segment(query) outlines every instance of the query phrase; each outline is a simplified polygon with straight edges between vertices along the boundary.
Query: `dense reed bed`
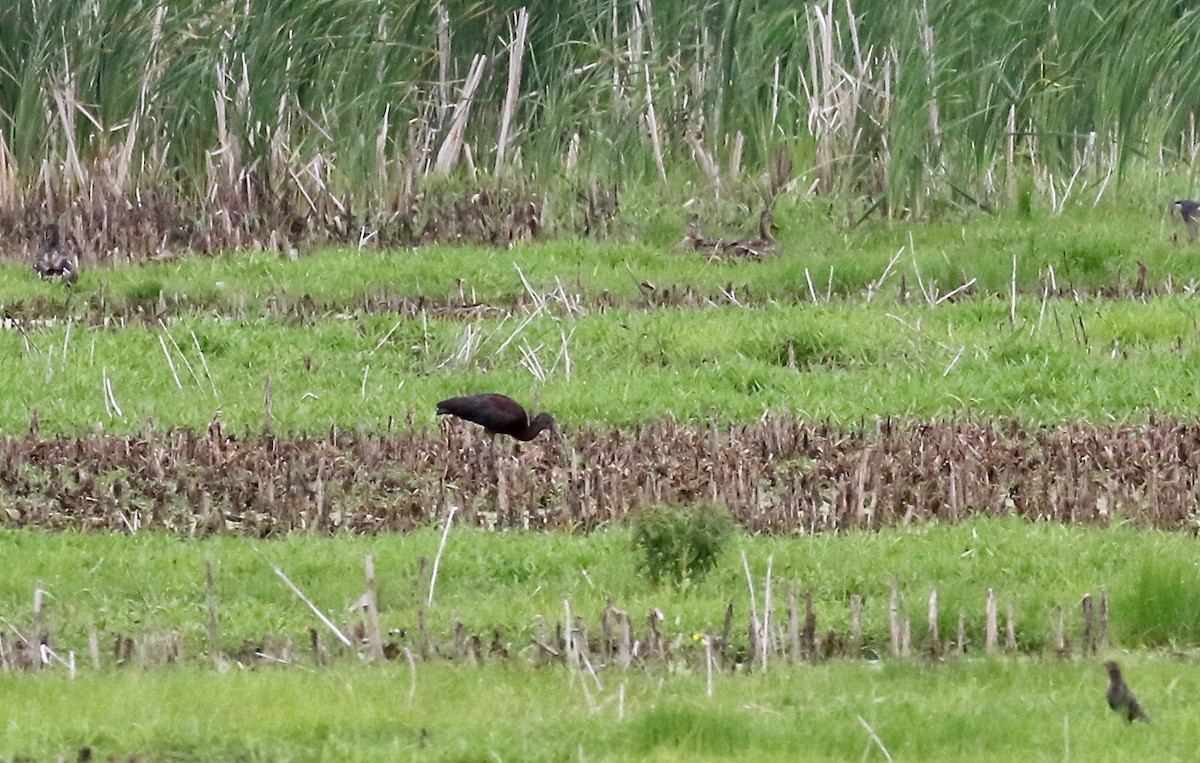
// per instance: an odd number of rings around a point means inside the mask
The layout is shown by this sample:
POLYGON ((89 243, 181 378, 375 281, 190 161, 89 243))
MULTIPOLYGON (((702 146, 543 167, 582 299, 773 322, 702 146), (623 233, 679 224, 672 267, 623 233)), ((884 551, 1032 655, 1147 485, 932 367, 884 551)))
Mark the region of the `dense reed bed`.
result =
POLYGON ((915 9, 882 2, 796 4, 770 0, 725 4, 677 0, 548 4, 449 2, 426 7, 389 0, 364 9, 358 2, 246 3, 206 0, 171 6, 149 0, 23 2, 0 12, 0 233, 16 234, 9 250, 49 218, 67 222, 68 237, 93 258, 254 247, 286 251, 327 239, 372 246, 462 238, 500 244, 550 228, 602 234, 611 215, 691 200, 694 209, 756 206, 773 200, 758 178, 783 150, 793 163, 789 191, 830 198, 830 214, 850 225, 874 215, 928 216, 950 207, 1092 204, 1124 179, 1171 170, 1189 178, 1198 143, 1191 107, 1200 92, 1200 73, 1189 62, 1200 38, 1200 14, 1170 0, 1068 7, 1031 1, 1008 4, 928 2, 915 9))

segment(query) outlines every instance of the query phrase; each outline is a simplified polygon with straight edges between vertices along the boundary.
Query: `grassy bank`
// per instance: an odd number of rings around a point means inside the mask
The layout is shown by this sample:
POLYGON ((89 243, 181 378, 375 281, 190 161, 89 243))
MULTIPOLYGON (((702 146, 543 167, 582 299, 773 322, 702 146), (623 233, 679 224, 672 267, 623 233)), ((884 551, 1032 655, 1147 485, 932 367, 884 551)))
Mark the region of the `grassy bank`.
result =
POLYGON ((506 392, 552 411, 569 427, 595 421, 626 427, 670 413, 680 419, 752 420, 767 411, 791 411, 806 419, 854 423, 877 416, 942 417, 958 414, 1012 417, 1037 424, 1076 420, 1142 420, 1150 413, 1188 417, 1200 411, 1193 381, 1198 349, 1195 325, 1200 308, 1188 295, 1145 303, 1130 301, 1043 302, 1023 297, 1015 305, 995 298, 936 306, 828 303, 756 308, 606 310, 573 317, 544 312, 530 321, 514 316, 460 320, 367 315, 311 322, 190 317, 165 327, 133 324, 120 331, 61 324, 0 335, 0 360, 7 368, 12 391, 0 402, 0 430, 24 432, 36 407, 45 432, 86 432, 98 423, 115 432, 137 431, 147 417, 164 426, 205 427, 217 411, 234 432, 263 426, 265 378, 270 377, 274 428, 281 432, 320 432, 334 425, 379 430, 411 410, 422 426, 432 425, 436 400, 482 389, 506 392))
MULTIPOLYGON (((440 565, 427 627, 441 644, 449 643, 456 615, 470 632, 486 635, 497 626, 519 665, 528 662, 537 619, 561 620, 564 600, 594 628, 607 599, 630 612, 640 633, 647 611, 656 606, 665 613, 664 634, 690 662, 703 654, 693 635, 720 628, 727 603, 736 605, 735 641, 744 645, 749 592, 739 556, 744 550, 757 583, 760 604, 768 557, 772 559, 777 622, 784 623, 787 591, 813 592, 819 631, 849 632, 849 597, 855 593, 864 599, 863 625, 870 655, 886 653, 889 590, 894 579, 902 586, 903 614, 913 619, 914 646, 926 639, 926 601, 931 588, 939 588, 941 635, 952 638, 960 613, 966 618, 969 653, 982 647, 986 590, 995 589, 1003 610, 1013 601, 1018 649, 1040 652, 1052 644, 1056 606, 1064 606, 1072 634, 1078 635, 1077 603, 1085 593, 1109 589, 1111 639, 1122 647, 1200 644, 1194 592, 1200 585, 1200 559, 1189 537, 1150 530, 1075 528, 1010 519, 977 519, 962 524, 802 537, 738 536, 711 577, 684 589, 656 588, 638 574, 627 530, 612 528, 585 536, 454 529, 440 565)), ((111 639, 118 633, 141 639, 178 631, 187 662, 214 650, 207 636, 205 559, 213 561, 220 650, 235 655, 245 640, 288 639, 307 645, 307 627, 319 627, 323 641, 332 637, 271 570, 277 565, 349 633, 357 616, 344 613, 364 590, 363 557, 375 555, 383 629, 415 650, 417 610, 426 600, 440 532, 432 528, 403 535, 320 537, 297 535, 270 542, 224 537, 185 542, 160 534, 116 535, 6 531, 0 539, 6 557, 18 561, 0 586, 0 609, 12 623, 28 622, 32 593, 39 584, 49 593, 42 617, 59 650, 75 649, 84 663, 90 628, 102 634, 102 665, 112 665, 111 639)), ((298 664, 312 664, 306 646, 292 650, 298 664)))
MULTIPOLYGON (((1200 263, 1170 202, 1191 190, 1185 181, 1158 176, 1152 185, 1092 208, 1071 208, 1061 215, 1014 213, 957 215, 926 223, 866 224, 853 230, 828 218, 825 203, 806 199, 783 199, 776 212, 780 254, 757 262, 739 258, 714 261, 701 252, 670 250, 685 234, 686 198, 648 200, 645 207, 625 211, 627 223, 605 241, 568 237, 522 244, 506 250, 472 245, 389 250, 325 249, 294 259, 244 252, 220 258, 185 257, 172 262, 86 268, 77 287, 65 291, 31 277, 27 261, 0 267, 0 303, 12 316, 121 316, 141 309, 154 312, 161 298, 168 315, 212 311, 228 316, 305 315, 387 309, 387 298, 423 299, 428 310, 465 305, 508 307, 530 299, 529 289, 548 295, 560 286, 583 307, 674 305, 691 289, 697 303, 730 304, 729 296, 751 305, 865 298, 894 304, 901 296, 901 278, 914 301, 937 298, 970 281, 964 296, 1023 294, 1039 298, 1050 286, 1052 297, 1134 290, 1139 262, 1146 263, 1148 292, 1180 291, 1200 280, 1200 263)), ((754 234, 755 208, 704 218, 703 232, 709 237, 730 239, 754 234)))
POLYGON ((569 425, 600 422, 626 427, 670 410, 677 418, 743 421, 784 409, 810 419, 853 422, 877 416, 1001 415, 1036 422, 1143 419, 1149 412, 1190 417, 1200 409, 1192 392, 1197 316, 1192 293, 1200 278, 1200 259, 1188 245, 1170 240, 1185 231, 1160 205, 1175 189, 1158 188, 1159 195, 1056 216, 1007 214, 841 230, 801 204, 782 212, 782 252, 762 262, 712 262, 703 253, 666 251, 682 232, 680 215, 661 223, 649 240, 607 244, 568 238, 500 250, 447 246, 379 253, 332 249, 290 260, 259 254, 86 269, 79 285, 70 290, 36 279, 24 264, 0 268, 0 303, 16 327, 0 335, 0 359, 10 371, 11 391, 0 403, 0 431, 24 431, 36 406, 46 431, 74 433, 102 424, 111 431, 135 431, 148 416, 164 426, 204 427, 217 410, 235 431, 262 425, 264 379, 271 377, 275 426, 280 431, 321 431, 333 425, 377 429, 411 409, 419 426, 432 423, 432 402, 465 391, 492 389, 539 401, 569 425), (121 413, 105 400, 106 377, 121 413))
POLYGON ((384 628, 412 627, 416 603, 428 593, 416 580, 416 556, 434 553, 435 531, 385 538, 292 538, 263 544, 228 538, 185 543, 159 535, 123 537, 3 533, 0 546, 13 565, 0 590, 0 608, 9 623, 23 620, 36 581, 47 588, 45 619, 59 653, 78 648, 79 673, 73 680, 60 665, 36 673, 0 672, 0 690, 10 699, 0 756, 74 757, 79 748, 140 759, 403 760, 521 759, 676 760, 881 758, 880 744, 895 758, 938 760, 1187 759, 1197 754, 1200 731, 1188 700, 1200 687, 1190 664, 1160 653, 1119 651, 1145 644, 1193 644, 1200 640, 1200 624, 1188 621, 1199 561, 1189 538, 1158 533, 1040 526, 1004 521, 979 521, 966 525, 799 539, 740 538, 713 576, 684 591, 651 589, 633 570, 626 532, 613 531, 581 537, 453 532, 443 560, 429 626, 443 644, 450 638, 450 617, 505 627, 514 657, 475 665, 438 660, 370 666, 347 656, 320 668, 298 649, 291 666, 260 662, 220 674, 198 656, 204 641, 204 558, 213 559, 222 645, 233 653, 242 638, 306 641, 307 626, 321 627, 268 569, 277 563, 333 618, 362 591, 362 553, 375 554, 384 628), (927 585, 939 585, 943 612, 968 609, 971 644, 979 644, 985 588, 1018 602, 1018 637, 1023 648, 1050 636, 1050 607, 1107 584, 1112 594, 1113 649, 1094 658, 1015 657, 952 659, 944 664, 889 658, 794 666, 779 657, 765 674, 716 673, 709 698, 702 660, 694 656, 622 670, 597 663, 597 678, 571 674, 562 664, 531 670, 529 639, 537 614, 555 619, 565 597, 589 621, 608 595, 635 614, 653 605, 665 611, 664 634, 686 646, 693 631, 714 627, 729 598, 744 618, 747 593, 735 555, 743 549, 758 578, 772 556, 778 589, 788 580, 815 592, 820 628, 845 626, 845 596, 856 591, 865 596, 868 635, 885 629, 886 590, 895 575, 905 591, 905 611, 921 624, 927 585), (187 652, 182 664, 145 670, 115 667, 106 646, 99 672, 88 666, 83 640, 87 623, 138 639, 177 629, 187 652), (1127 727, 1104 705, 1103 657, 1119 658, 1155 724, 1127 727))
POLYGON ((484 760, 680 760, 786 759, 807 761, 882 760, 881 744, 893 758, 949 761, 1152 760, 1187 760, 1200 753, 1200 727, 1188 701, 1200 688, 1195 672, 1169 658, 1125 657, 1126 674, 1155 723, 1128 727, 1104 705, 1105 674, 1098 661, 982 660, 947 665, 836 663, 812 667, 780 667, 763 676, 717 676, 709 699, 703 673, 600 675, 601 688, 560 668, 534 672, 491 666, 420 665, 413 685, 407 666, 357 667, 331 671, 240 671, 222 675, 187 668, 149 673, 106 673, 70 680, 63 676, 0 675, 0 689, 10 698, 2 756, 71 757, 86 744, 99 755, 136 753, 139 760, 484 760))

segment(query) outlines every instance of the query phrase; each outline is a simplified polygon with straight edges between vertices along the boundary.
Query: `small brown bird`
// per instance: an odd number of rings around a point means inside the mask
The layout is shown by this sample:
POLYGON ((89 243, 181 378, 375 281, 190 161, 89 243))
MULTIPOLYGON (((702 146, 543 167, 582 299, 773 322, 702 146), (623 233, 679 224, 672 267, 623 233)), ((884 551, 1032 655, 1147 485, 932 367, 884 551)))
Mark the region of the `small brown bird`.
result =
POLYGON ((1198 228, 1197 212, 1200 212, 1200 203, 1189 199, 1181 199, 1174 202, 1174 206, 1178 207, 1183 222, 1188 229, 1189 241, 1194 241, 1200 233, 1200 228, 1198 228))
POLYGON ((1141 708, 1135 696, 1123 680, 1120 668, 1116 662, 1108 661, 1104 664, 1109 674, 1110 682, 1106 695, 1108 705, 1129 723, 1139 719, 1146 723, 1150 723, 1150 719, 1141 708))
POLYGON ((778 250, 778 243, 772 234, 773 231, 778 229, 770 209, 766 209, 760 214, 759 229, 759 236, 755 238, 746 238, 722 244, 722 248, 726 254, 754 258, 773 253, 778 250))
POLYGON ((693 214, 688 217, 685 234, 683 238, 679 243, 675 245, 674 250, 684 252, 707 250, 712 250, 715 246, 714 242, 707 241, 700 231, 698 216, 693 214))
POLYGON ((42 279, 57 279, 64 283, 73 284, 78 280, 79 267, 77 259, 60 251, 60 236, 59 227, 55 222, 45 226, 43 244, 34 257, 33 269, 42 279))
POLYGON ((507 396, 491 393, 482 393, 443 400, 437 404, 437 414, 450 415, 481 425, 489 435, 503 434, 525 442, 532 441, 544 428, 556 432, 555 421, 551 414, 544 412, 532 417, 521 405, 507 396))

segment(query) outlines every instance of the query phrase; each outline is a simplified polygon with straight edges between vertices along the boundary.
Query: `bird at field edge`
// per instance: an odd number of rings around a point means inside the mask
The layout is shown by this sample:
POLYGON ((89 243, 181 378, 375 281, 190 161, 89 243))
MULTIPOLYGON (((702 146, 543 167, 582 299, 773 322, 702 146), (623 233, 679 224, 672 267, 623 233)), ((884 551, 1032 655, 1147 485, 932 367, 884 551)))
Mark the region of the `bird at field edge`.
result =
POLYGON ((779 247, 778 243, 771 233, 779 228, 774 219, 771 211, 768 207, 761 213, 759 223, 759 236, 755 238, 746 238, 722 244, 722 249, 727 253, 743 257, 758 258, 764 255, 776 253, 779 247))
POLYGON ((754 259, 776 253, 779 249, 779 245, 772 232, 780 228, 775 222, 770 207, 761 212, 759 220, 759 237, 748 237, 734 240, 714 239, 707 238, 700 232, 698 217, 694 215, 689 217, 685 236, 675 247, 675 251, 687 251, 691 250, 708 252, 714 258, 730 255, 754 259))
POLYGON ((442 400, 437 405, 437 414, 449 415, 478 424, 491 436, 503 434, 525 442, 531 441, 545 428, 557 433, 555 421, 551 414, 544 412, 532 416, 516 401, 504 395, 492 393, 481 393, 442 400))
POLYGON ((1197 212, 1200 212, 1200 202, 1189 199, 1174 200, 1174 204, 1179 210, 1183 222, 1188 229, 1189 237, 1189 241, 1194 241, 1200 233, 1200 227, 1198 229, 1197 212))
POLYGON ((1139 719, 1146 723, 1150 723, 1150 719, 1142 709, 1136 698, 1123 679, 1119 665, 1114 661, 1108 661, 1104 663, 1109 675, 1110 681, 1106 696, 1109 706, 1129 723, 1139 719))
POLYGON ((79 272, 78 260, 73 256, 62 253, 60 249, 60 235, 59 226, 54 222, 45 227, 43 245, 35 255, 33 269, 42 279, 57 279, 64 283, 73 284, 77 281, 79 272))

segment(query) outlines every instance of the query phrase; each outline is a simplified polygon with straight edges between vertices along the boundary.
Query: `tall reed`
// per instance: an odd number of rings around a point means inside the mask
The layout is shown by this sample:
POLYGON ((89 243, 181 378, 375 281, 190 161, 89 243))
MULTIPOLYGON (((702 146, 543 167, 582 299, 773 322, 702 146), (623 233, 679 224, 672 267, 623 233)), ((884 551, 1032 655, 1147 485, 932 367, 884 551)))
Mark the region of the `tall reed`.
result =
POLYGON ((722 185, 763 171, 780 145, 791 151, 798 167, 792 190, 842 197, 852 221, 872 214, 925 215, 947 207, 1010 204, 1022 182, 1054 210, 1079 199, 1094 200, 1132 171, 1179 168, 1196 156, 1195 114, 1200 74, 1189 58, 1200 45, 1200 14, 1172 0, 1099 0, 1086 6, 1021 0, 1009 4, 925 0, 918 6, 871 0, 827 0, 802 6, 783 0, 586 0, 578 3, 448 0, 431 8, 405 2, 193 0, 169 5, 159 0, 17 0, 0 11, 0 190, 7 228, 51 214, 73 214, 80 227, 96 228, 121 199, 159 206, 142 221, 148 240, 195 239, 197 229, 215 244, 261 245, 280 230, 353 240, 385 227, 436 174, 504 184, 516 178, 545 194, 594 178, 623 184, 692 181, 722 185))

